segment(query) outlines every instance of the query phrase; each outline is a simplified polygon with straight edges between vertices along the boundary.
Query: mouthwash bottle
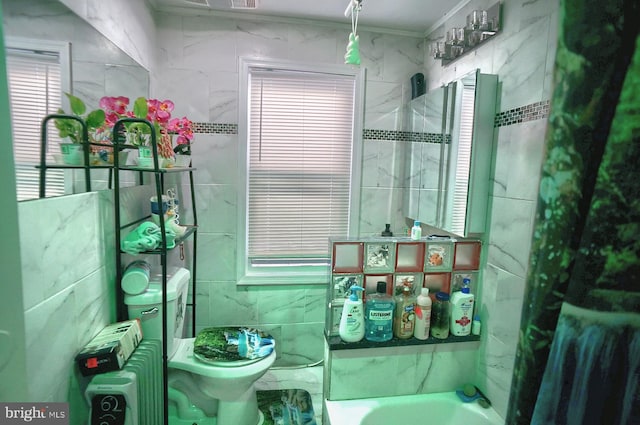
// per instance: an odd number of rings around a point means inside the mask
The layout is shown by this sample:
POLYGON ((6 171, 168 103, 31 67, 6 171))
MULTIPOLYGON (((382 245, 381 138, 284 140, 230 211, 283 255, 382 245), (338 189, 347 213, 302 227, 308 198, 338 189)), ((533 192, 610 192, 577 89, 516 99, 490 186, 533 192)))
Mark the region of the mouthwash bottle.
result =
POLYGON ((391 296, 386 293, 386 282, 382 281, 377 283, 376 293, 367 296, 365 307, 365 339, 369 341, 379 342, 392 340, 393 334, 393 318, 395 302, 391 296))

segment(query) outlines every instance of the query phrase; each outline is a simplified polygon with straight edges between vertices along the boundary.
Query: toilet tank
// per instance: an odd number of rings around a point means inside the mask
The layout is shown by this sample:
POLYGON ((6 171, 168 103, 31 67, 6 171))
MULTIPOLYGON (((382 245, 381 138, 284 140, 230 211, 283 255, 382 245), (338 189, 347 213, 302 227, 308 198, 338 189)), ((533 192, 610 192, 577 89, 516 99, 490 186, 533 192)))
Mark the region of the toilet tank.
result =
MULTIPOLYGON (((143 334, 143 339, 153 339, 162 340, 162 275, 152 275, 148 287, 144 292, 135 295, 125 294, 124 301, 128 309, 129 319, 140 318, 143 334)), ((168 341, 167 342, 167 354, 170 358, 178 347, 174 343, 174 339, 179 339, 183 337, 183 331, 190 276, 189 270, 182 268, 176 268, 169 272, 167 278, 167 303, 166 316, 168 341)))

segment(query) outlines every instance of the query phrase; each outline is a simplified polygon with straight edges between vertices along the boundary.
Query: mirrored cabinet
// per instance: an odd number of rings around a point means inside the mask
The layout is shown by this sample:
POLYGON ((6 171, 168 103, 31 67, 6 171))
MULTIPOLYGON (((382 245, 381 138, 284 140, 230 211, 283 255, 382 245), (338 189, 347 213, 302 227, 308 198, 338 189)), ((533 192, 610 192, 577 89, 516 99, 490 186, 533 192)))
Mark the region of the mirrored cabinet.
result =
POLYGON ((409 131, 415 136, 407 153, 405 164, 407 180, 403 203, 405 216, 461 236, 469 236, 483 233, 486 225, 491 167, 493 150, 498 76, 475 71, 414 99, 407 106, 409 131))

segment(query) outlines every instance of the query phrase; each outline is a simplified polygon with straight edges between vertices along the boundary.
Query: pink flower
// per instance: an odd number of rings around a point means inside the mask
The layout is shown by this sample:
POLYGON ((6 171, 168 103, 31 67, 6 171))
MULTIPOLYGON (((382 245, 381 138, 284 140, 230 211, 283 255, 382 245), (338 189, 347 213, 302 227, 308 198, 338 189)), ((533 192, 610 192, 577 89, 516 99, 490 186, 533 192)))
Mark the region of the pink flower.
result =
POLYGON ((170 120, 166 129, 170 132, 177 133, 178 135, 176 142, 178 145, 183 144, 189 144, 193 137, 192 122, 185 117, 180 118, 175 118, 170 120))
POLYGON ((185 117, 179 118, 172 118, 171 115, 174 109, 174 103, 170 100, 164 100, 139 98, 135 100, 132 106, 132 110, 128 110, 130 102, 128 97, 123 96, 112 97, 106 96, 100 99, 99 107, 105 111, 105 129, 111 129, 117 121, 122 118, 144 118, 152 124, 155 130, 159 147, 163 152, 171 148, 171 134, 176 134, 176 145, 190 145, 193 139, 193 123, 185 117))
POLYGON ((105 96, 100 99, 99 104, 100 108, 104 110, 105 114, 105 120, 107 128, 112 128, 117 120, 123 117, 128 116, 127 108, 129 104, 129 98, 123 96, 115 97, 111 97, 105 96))

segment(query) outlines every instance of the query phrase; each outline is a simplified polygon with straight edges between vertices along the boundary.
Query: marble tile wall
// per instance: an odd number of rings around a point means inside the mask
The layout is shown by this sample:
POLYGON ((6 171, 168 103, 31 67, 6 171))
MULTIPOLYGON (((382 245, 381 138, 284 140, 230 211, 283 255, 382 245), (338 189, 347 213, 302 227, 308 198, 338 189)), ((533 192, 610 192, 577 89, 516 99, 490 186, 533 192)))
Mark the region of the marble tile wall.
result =
POLYGON ((106 255, 105 223, 101 218, 101 195, 96 192, 79 195, 36 200, 19 203, 20 245, 22 261, 25 325, 27 346, 28 382, 29 394, 32 400, 53 401, 67 401, 70 377, 74 374, 74 358, 80 348, 110 321, 108 276, 112 276, 113 263, 106 261, 114 255, 106 255), (42 218, 43 211, 47 212, 47 219, 42 218))
MULTIPOLYGON (((59 0, 80 17, 91 24, 97 31, 111 41, 120 49, 149 71, 154 65, 155 28, 152 9, 149 2, 145 2, 122 0, 113 0, 108 2, 97 0, 59 0)), ((49 2, 59 2, 56 0, 45 0, 49 2)))
MULTIPOLYGON (((236 286, 236 247, 237 205, 236 166, 238 158, 238 137, 217 127, 214 132, 196 134, 192 164, 198 169, 195 179, 200 229, 198 235, 197 327, 251 324, 271 331, 278 340, 278 364, 302 364, 322 359, 325 286, 241 287, 236 286)), ((151 95, 175 100, 175 116, 185 115, 197 122, 231 126, 238 123, 238 57, 331 64, 343 63, 350 26, 262 22, 219 18, 212 16, 175 16, 159 12, 156 17, 158 66, 151 79, 151 95)), ((367 69, 367 83, 364 127, 369 130, 402 131, 403 107, 410 95, 409 77, 422 70, 423 38, 360 31, 360 48, 363 64, 367 69)), ((401 167, 404 151, 397 149, 402 146, 376 133, 375 139, 364 140, 363 176, 360 227, 360 235, 379 234, 388 222, 394 231, 403 224, 401 212, 401 167)))
POLYGON ((451 344, 437 344, 418 346, 376 348, 372 349, 338 350, 330 351, 327 357, 324 393, 325 398, 331 400, 341 400, 452 391, 467 383, 474 374, 479 342, 466 342, 451 344))
MULTIPOLYGON (((68 401, 74 397, 82 397, 81 393, 74 393, 73 385, 76 381, 75 355, 105 326, 115 319, 114 288, 110 286, 115 279, 115 262, 113 216, 113 195, 108 190, 75 195, 26 201, 18 204, 26 343, 28 388, 30 399, 36 401, 68 401)), ((145 208, 140 199, 148 199, 149 186, 141 186, 122 190, 122 220, 140 216, 145 208)))
MULTIPOLYGON (((550 100, 553 83, 552 73, 557 36, 558 0, 516 0, 502 2, 504 28, 494 39, 446 66, 426 55, 425 64, 427 69, 426 80, 429 88, 436 88, 477 68, 486 73, 497 74, 501 87, 498 102, 497 140, 491 193, 492 205, 489 227, 487 265, 483 273, 483 288, 480 307, 484 330, 477 364, 476 383, 488 396, 499 413, 505 417, 507 407, 517 341, 538 188, 546 127, 545 113, 527 120, 509 120, 521 111, 543 107, 550 100)), ((458 17, 454 16, 427 37, 427 44, 443 36, 445 27, 453 25, 458 17)), ((484 0, 472 0, 461 13, 463 17, 471 10, 482 7, 484 0)))

